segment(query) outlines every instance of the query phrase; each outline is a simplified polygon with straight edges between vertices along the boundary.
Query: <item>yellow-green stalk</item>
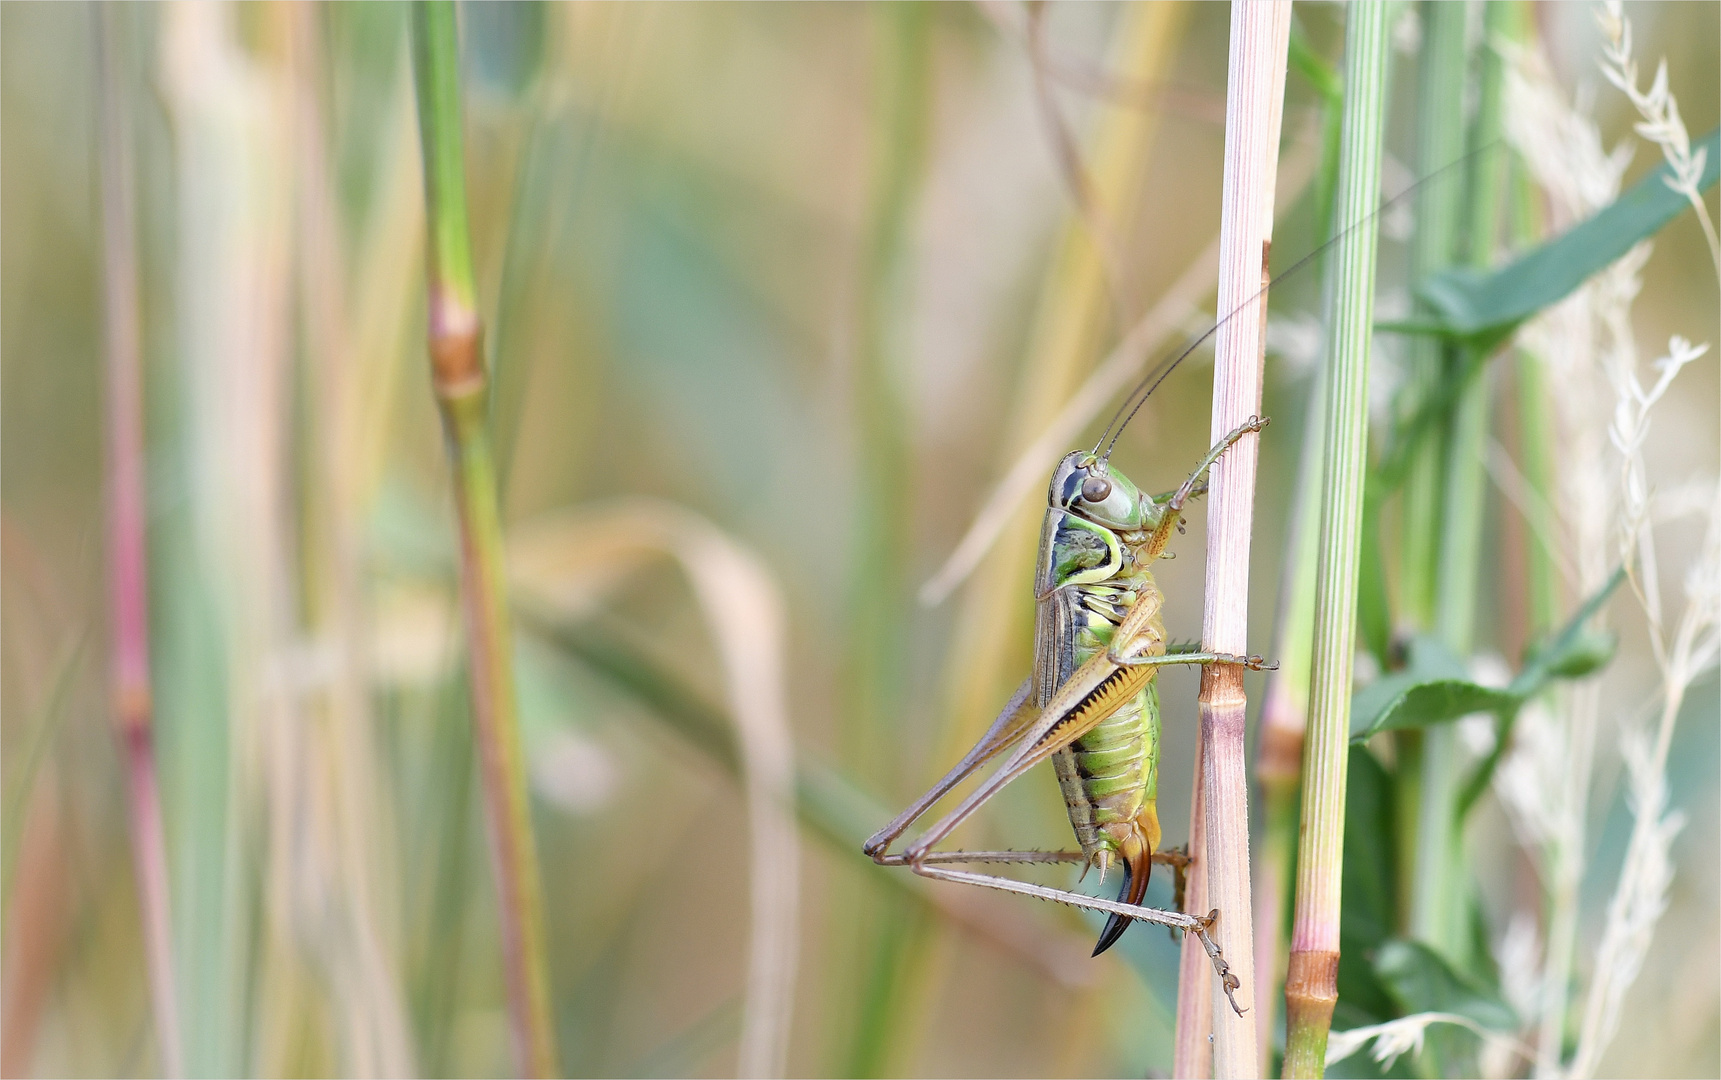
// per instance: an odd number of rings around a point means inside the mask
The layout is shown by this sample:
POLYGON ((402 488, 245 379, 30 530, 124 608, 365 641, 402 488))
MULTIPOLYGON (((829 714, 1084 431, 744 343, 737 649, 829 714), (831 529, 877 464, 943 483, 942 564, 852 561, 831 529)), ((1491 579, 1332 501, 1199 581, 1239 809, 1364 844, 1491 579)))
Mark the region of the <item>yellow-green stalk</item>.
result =
MULTIPOLYGON (((1286 960, 1285 922, 1299 828, 1301 765, 1307 718, 1322 469, 1325 453, 1325 365, 1318 367, 1311 386, 1299 463, 1272 656, 1280 666, 1269 678, 1259 721, 1255 768, 1263 825, 1255 872, 1255 943, 1259 1058, 1263 1075, 1270 1065, 1273 1019, 1286 960)), ((1306 74, 1324 98, 1323 149, 1320 177, 1315 186, 1319 235, 1324 242, 1331 239, 1333 195, 1336 189, 1343 120, 1342 79, 1292 33, 1291 64, 1306 74)), ((1323 289, 1330 290, 1331 262, 1326 262, 1323 289)))
MULTIPOLYGON (((1463 90, 1465 74, 1465 4, 1424 1, 1418 10, 1424 35, 1418 69, 1417 168, 1424 177, 1457 161, 1464 152, 1463 90)), ((1444 428, 1437 428, 1413 451, 1404 480, 1396 630, 1427 631, 1434 628, 1445 455, 1444 428)), ((1401 914, 1402 928, 1428 940, 1419 928, 1417 887, 1431 872, 1422 861, 1418 831, 1422 805, 1421 788, 1428 771, 1444 767, 1423 765, 1423 733, 1407 730, 1396 737, 1400 896, 1413 899, 1401 914)), ((1448 267, 1456 260, 1464 192, 1463 185, 1450 181, 1432 184, 1418 196, 1416 231, 1410 253, 1413 285, 1448 267)), ((1409 342, 1409 388, 1413 406, 1436 394, 1447 367, 1446 351, 1437 339, 1418 337, 1409 342)))
MULTIPOLYGON (((1455 655, 1466 658, 1473 649, 1488 479, 1485 470, 1491 395, 1485 373, 1474 377, 1460 395, 1447 432, 1438 558, 1435 629, 1455 655)), ((1461 767, 1455 725, 1439 725, 1425 732, 1415 891, 1412 897, 1412 928, 1417 937, 1459 961, 1466 950, 1466 905, 1460 856, 1461 834, 1456 816, 1461 767)), ((1463 224, 1467 261, 1478 268, 1490 265, 1495 247, 1504 155, 1498 148, 1504 65, 1496 49, 1482 48, 1480 94, 1469 143, 1475 154, 1470 160, 1463 224)), ((1485 41, 1502 33, 1509 6, 1501 0, 1491 0, 1485 7, 1485 41)))
MULTIPOLYGON (((851 632, 845 694, 849 718, 844 727, 846 764, 870 782, 897 772, 893 753, 900 745, 909 602, 906 579, 912 517, 908 488, 901 481, 910 471, 909 418, 897 387, 896 303, 902 296, 903 257, 927 154, 931 124, 932 9, 918 3, 896 2, 871 9, 877 30, 871 205, 862 255, 854 400, 860 449, 856 552, 848 584, 851 632)), ((862 927, 859 961, 866 972, 854 1010, 856 1026, 838 1071, 855 1076, 885 1075, 901 1070, 901 1033, 913 1014, 913 973, 925 964, 927 923, 922 912, 893 895, 860 900, 855 918, 862 927)))
POLYGON ((121 51, 120 7, 103 6, 96 20, 102 142, 101 171, 106 369, 106 480, 111 698, 125 766, 131 840, 146 964, 162 1074, 171 1077, 185 1074, 173 960, 169 888, 153 729, 153 699, 150 669, 142 353, 136 242, 131 93, 121 51))
POLYGON ((1362 2, 1348 8, 1345 57, 1345 100, 1340 171, 1335 200, 1335 218, 1346 231, 1335 247, 1328 291, 1327 405, 1323 417, 1326 450, 1321 490, 1308 722, 1303 755, 1302 811, 1294 920, 1286 984, 1286 1053, 1283 1074, 1288 1077, 1323 1076, 1327 1037, 1337 996, 1345 803, 1361 523, 1368 454, 1368 375, 1373 314, 1380 160, 1387 91, 1386 3, 1362 2))
POLYGON ((413 49, 426 198, 429 343, 432 381, 451 455, 460 540, 460 593, 467 640, 474 737, 487 810, 488 835, 499 899, 504 972, 516 1064, 522 1076, 551 1076, 558 1071, 544 940, 540 879, 519 739, 504 555, 490 428, 488 376, 482 349, 467 218, 455 10, 450 0, 421 0, 413 9, 413 49))

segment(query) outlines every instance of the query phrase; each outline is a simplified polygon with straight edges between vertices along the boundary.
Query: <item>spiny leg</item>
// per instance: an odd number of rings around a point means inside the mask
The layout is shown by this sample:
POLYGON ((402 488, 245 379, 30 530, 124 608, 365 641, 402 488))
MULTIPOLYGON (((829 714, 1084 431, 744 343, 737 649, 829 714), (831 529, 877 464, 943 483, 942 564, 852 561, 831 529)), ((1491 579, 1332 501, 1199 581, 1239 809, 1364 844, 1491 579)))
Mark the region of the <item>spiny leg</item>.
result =
POLYGON ((1189 867, 1193 864, 1193 859, 1188 853, 1188 846, 1186 844, 1178 848, 1165 851, 1156 851, 1151 855, 1153 862, 1170 865, 1173 869, 1173 908, 1180 911, 1186 909, 1186 893, 1189 867))
MULTIPOLYGON (((925 864, 957 863, 1078 864, 1087 862, 1087 856, 1080 851, 1010 850, 980 851, 955 850, 926 853, 919 861, 925 864)), ((899 865, 910 865, 911 861, 905 856, 889 856, 900 861, 899 865)))
POLYGON ((1171 531, 1179 526, 1181 508, 1197 489, 1205 485, 1204 476, 1208 469, 1228 450, 1245 435, 1262 430, 1270 421, 1267 417, 1252 416, 1211 448, 1185 481, 1162 505, 1164 514, 1147 547, 1148 554, 1154 557, 1160 555, 1168 544, 1171 531))
POLYGON ((1024 708, 1030 694, 1032 678, 1024 681, 989 728, 963 758, 937 782, 894 819, 869 838, 863 847, 863 852, 883 865, 903 865, 900 861, 892 863, 884 853, 892 843, 935 803, 977 769, 999 753, 1018 737, 1022 728, 1035 717, 1035 710, 1024 708))
MULTIPOLYGON (((1216 909, 1204 917, 1138 906, 1006 878, 943 868, 922 859, 908 863, 915 873, 932 878, 999 890, 1152 923, 1180 929, 1197 935, 1234 1010, 1241 1016, 1245 1010, 1237 1002, 1234 992, 1240 988, 1240 980, 1233 974, 1218 945, 1208 933, 1220 915, 1216 909)), ((1015 854, 1064 854, 1060 853, 1024 853, 1015 854)), ((965 853, 952 852, 939 854, 958 855, 965 853)))
POLYGON ((1268 662, 1259 654, 1246 656, 1215 652, 1190 652, 1135 656, 1120 655, 1115 652, 1107 656, 1112 662, 1125 666, 1166 666, 1182 664, 1198 665, 1215 664, 1236 664, 1255 671, 1276 670, 1278 666, 1277 662, 1268 662))
POLYGON ((1271 422, 1269 417, 1251 416, 1212 447, 1185 481, 1176 491, 1164 506, 1173 513, 1180 509, 1201 482, 1206 471, 1228 450, 1247 434, 1259 432, 1271 422))

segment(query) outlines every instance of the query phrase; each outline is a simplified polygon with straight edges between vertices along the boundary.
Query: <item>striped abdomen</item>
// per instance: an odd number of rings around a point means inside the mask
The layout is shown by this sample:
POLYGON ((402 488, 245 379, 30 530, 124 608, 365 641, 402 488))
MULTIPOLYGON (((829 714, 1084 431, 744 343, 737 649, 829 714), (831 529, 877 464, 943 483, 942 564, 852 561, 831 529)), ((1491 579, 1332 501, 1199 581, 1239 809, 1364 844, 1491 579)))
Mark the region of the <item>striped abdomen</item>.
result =
MULTIPOLYGON (((1074 833, 1090 863, 1104 871, 1120 857, 1131 865, 1156 849, 1160 838, 1155 804, 1160 723, 1156 682, 1152 681, 1082 737, 1054 756, 1054 763, 1074 833)), ((1141 573, 1099 585, 1078 586, 1067 590, 1066 611, 1073 648, 1069 660, 1077 667, 1109 646, 1114 631, 1134 603, 1161 604, 1162 598, 1150 576, 1141 573)), ((1164 652, 1163 626, 1156 617, 1148 627, 1149 645, 1139 653, 1156 654, 1164 652)))

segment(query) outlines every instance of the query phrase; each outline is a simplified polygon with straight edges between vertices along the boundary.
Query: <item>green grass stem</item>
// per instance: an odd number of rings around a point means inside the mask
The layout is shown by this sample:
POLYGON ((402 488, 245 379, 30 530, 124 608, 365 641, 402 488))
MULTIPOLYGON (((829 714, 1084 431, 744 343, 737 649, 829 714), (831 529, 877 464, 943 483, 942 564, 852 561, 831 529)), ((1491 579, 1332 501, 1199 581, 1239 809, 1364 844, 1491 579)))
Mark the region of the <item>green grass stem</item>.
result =
MULTIPOLYGON (((909 601, 906 573, 912 544, 910 492, 901 480, 911 472, 910 422, 897 382, 906 247, 928 151, 931 121, 931 8, 916 3, 896 2, 871 10, 876 36, 871 206, 863 242, 855 374, 855 424, 860 446, 855 542, 857 554, 848 586, 852 636, 847 681, 844 755, 857 774, 875 782, 897 770, 892 751, 900 745, 909 601)), ((908 1021, 903 1005, 915 997, 904 984, 917 967, 912 957, 925 954, 925 923, 892 896, 860 900, 862 978, 853 1010, 856 1024, 838 1070, 852 1076, 878 1076, 901 1070, 899 1033, 908 1021)))
MULTIPOLYGON (((1424 1, 1419 8, 1423 37, 1418 73, 1417 168, 1425 176, 1458 160, 1465 151, 1465 134, 1462 104, 1466 64, 1465 35, 1466 5, 1424 1)), ((1401 547, 1400 615, 1418 630, 1432 628, 1436 617, 1441 505, 1443 446, 1440 440, 1425 440, 1415 453, 1404 482, 1404 520, 1401 547)), ((1416 229, 1411 252, 1413 282, 1420 282, 1457 261, 1465 191, 1462 183, 1433 183, 1418 196, 1416 229)), ((1435 393, 1446 368, 1443 346, 1435 338, 1419 337, 1411 341, 1410 380, 1417 402, 1435 393)))
MULTIPOLYGON (((1489 480, 1485 469, 1491 401, 1490 384, 1485 372, 1468 380, 1455 406, 1446 434, 1438 560, 1435 629, 1457 657, 1466 657, 1473 651, 1481 576, 1484 517, 1489 480)), ((1466 953, 1467 924, 1457 800, 1463 777, 1455 725, 1438 725, 1424 733, 1415 890, 1412 896, 1411 924, 1414 935, 1457 961, 1466 953)), ((1471 157, 1462 228, 1467 263, 1485 269, 1494 258, 1505 157, 1499 142, 1504 72, 1499 52, 1485 47, 1480 50, 1480 90, 1477 113, 1470 135, 1471 157)), ((1502 0, 1492 0, 1485 7, 1485 39, 1500 34, 1508 7, 1502 0)), ((1458 353, 1449 358, 1452 367, 1475 359, 1458 353)))
MULTIPOLYGON (((1424 1, 1419 7, 1423 38, 1418 64, 1416 156, 1419 173, 1426 175, 1457 160, 1464 152, 1463 92, 1465 73, 1465 5, 1424 1)), ((1445 442, 1443 428, 1416 443, 1406 465, 1403 486, 1397 624, 1392 630, 1431 630, 1435 624, 1445 442)), ((1424 732, 1414 731, 1397 736, 1397 823, 1400 834, 1400 897, 1416 898, 1419 883, 1431 873, 1418 856, 1424 847, 1418 832, 1429 770, 1438 770, 1443 754, 1426 752, 1424 732)), ((1464 191, 1462 183, 1434 183, 1418 197, 1411 263, 1412 286, 1449 267, 1457 258, 1464 191)), ((1414 407, 1438 394, 1447 366, 1446 350, 1437 339, 1419 337, 1410 341, 1408 378, 1411 403, 1414 407)), ((1399 915, 1404 929, 1417 934, 1420 906, 1412 899, 1399 915)))
MULTIPOLYGON (((1254 879, 1257 991, 1261 1069, 1264 1075, 1270 1067, 1272 1020, 1286 962, 1286 918, 1299 826, 1301 768, 1307 717, 1325 437, 1327 374, 1323 364, 1312 378, 1294 496, 1272 655, 1280 666, 1270 677, 1258 727, 1255 774, 1262 805, 1263 829, 1254 879)), ((1342 138, 1344 97, 1339 73, 1310 52, 1293 25, 1290 63, 1307 76, 1323 98, 1322 160, 1315 190, 1318 233, 1323 242, 1330 240, 1342 138)), ((1330 290, 1331 261, 1326 263, 1324 289, 1330 290)))
POLYGON ((433 384, 451 456, 460 539, 460 590, 467 643, 474 737, 487 812, 488 834, 499 899, 504 971, 516 1064, 523 1076, 553 1076, 558 1071, 543 921, 540 877, 520 743, 504 553, 490 426, 488 379, 482 349, 467 219, 455 8, 449 0, 422 0, 413 9, 414 60, 426 197, 429 343, 433 384))
POLYGON ((1368 459, 1368 381, 1374 302, 1379 177, 1387 93, 1388 4, 1358 3, 1348 9, 1345 55, 1345 106, 1335 220, 1364 223, 1344 234, 1335 247, 1328 291, 1327 407, 1322 418, 1325 430, 1310 676, 1309 716, 1305 743, 1295 911, 1285 993, 1287 1023, 1285 1077, 1323 1076, 1327 1038, 1337 994, 1346 779, 1362 514, 1368 459))

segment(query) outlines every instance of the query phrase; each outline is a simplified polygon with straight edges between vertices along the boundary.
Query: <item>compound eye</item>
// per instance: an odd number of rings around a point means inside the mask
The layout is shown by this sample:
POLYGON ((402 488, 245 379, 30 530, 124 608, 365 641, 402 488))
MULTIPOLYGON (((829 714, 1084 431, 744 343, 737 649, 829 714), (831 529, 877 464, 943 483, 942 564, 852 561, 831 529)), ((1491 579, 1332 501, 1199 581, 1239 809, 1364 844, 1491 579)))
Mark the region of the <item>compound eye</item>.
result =
POLYGON ((1091 503, 1099 503, 1107 499, 1111 492, 1112 486, 1110 481, 1107 477, 1095 474, 1086 478, 1082 485, 1081 492, 1084 500, 1091 503))

